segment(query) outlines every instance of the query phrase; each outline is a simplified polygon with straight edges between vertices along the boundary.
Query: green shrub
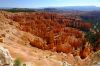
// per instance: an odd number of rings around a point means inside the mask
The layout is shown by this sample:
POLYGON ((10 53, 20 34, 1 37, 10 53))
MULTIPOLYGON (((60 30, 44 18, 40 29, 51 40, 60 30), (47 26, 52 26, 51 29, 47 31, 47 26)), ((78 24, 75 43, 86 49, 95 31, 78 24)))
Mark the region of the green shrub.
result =
POLYGON ((26 66, 26 64, 23 64, 23 66, 26 66))
POLYGON ((99 37, 98 34, 94 33, 89 31, 90 32, 87 32, 85 36, 87 40, 91 43, 93 47, 95 47, 99 44, 98 43, 97 41, 99 37))
POLYGON ((14 62, 14 66, 21 66, 21 61, 18 57, 14 62))

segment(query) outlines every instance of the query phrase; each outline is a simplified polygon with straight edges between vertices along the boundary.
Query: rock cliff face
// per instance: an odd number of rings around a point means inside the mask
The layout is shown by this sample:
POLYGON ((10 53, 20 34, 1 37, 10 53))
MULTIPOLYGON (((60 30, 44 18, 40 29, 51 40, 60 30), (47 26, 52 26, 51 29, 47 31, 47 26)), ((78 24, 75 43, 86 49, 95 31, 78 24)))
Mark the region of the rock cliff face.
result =
POLYGON ((13 58, 13 59, 20 58, 23 63, 28 63, 28 62, 34 65, 35 66, 45 66, 43 65, 50 66, 85 66, 89 66, 91 60, 90 57, 92 50, 91 46, 90 45, 86 40, 84 37, 84 32, 79 29, 85 27, 83 26, 88 26, 85 28, 89 28, 91 25, 92 24, 83 23, 74 19, 74 16, 72 20, 70 17, 68 17, 66 18, 63 16, 58 14, 42 13, 36 13, 38 12, 32 13, 13 13, 1 11, 0 14, 0 39, 1 45, 2 45, 8 49, 10 53, 13 58), (80 24, 80 27, 76 26, 79 24, 80 24), (61 21, 64 20, 65 19, 65 21, 61 21))

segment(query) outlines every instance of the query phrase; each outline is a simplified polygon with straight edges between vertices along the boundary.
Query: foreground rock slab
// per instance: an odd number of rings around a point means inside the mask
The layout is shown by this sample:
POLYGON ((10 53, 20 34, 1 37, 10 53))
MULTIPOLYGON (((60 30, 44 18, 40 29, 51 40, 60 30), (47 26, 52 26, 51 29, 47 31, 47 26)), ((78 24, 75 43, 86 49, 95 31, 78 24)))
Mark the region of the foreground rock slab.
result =
POLYGON ((5 48, 1 46, 0 47, 0 66, 13 66, 12 59, 10 54, 8 50, 5 48))

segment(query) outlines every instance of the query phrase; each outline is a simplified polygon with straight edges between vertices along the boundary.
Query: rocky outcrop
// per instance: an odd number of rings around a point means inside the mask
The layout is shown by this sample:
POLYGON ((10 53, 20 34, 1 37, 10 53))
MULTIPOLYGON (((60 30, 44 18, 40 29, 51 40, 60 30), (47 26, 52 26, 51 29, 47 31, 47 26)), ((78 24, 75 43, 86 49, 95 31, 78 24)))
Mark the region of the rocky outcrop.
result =
POLYGON ((1 46, 0 47, 0 66, 13 66, 13 62, 10 54, 8 50, 5 48, 1 46))

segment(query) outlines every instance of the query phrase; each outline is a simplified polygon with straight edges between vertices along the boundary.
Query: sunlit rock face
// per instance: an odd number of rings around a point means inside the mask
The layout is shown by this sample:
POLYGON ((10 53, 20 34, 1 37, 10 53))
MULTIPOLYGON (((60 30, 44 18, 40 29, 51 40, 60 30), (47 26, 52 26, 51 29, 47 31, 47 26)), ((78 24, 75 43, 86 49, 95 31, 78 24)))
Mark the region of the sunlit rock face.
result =
POLYGON ((13 66, 12 59, 10 54, 8 50, 1 46, 0 47, 0 66, 13 66))

